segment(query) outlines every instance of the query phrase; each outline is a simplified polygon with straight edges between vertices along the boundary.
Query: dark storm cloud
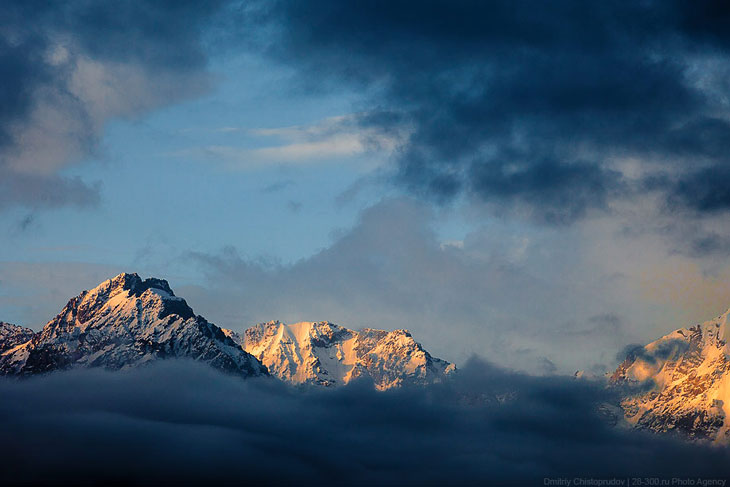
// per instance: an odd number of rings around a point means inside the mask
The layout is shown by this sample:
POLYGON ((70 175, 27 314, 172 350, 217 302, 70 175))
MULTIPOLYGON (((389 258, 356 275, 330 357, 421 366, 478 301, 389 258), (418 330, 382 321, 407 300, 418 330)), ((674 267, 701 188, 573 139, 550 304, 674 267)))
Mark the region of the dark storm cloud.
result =
POLYGON ((122 61, 133 60, 140 63, 179 69, 183 72, 204 67, 206 60, 200 40, 202 27, 225 1, 217 0, 206 2, 167 0, 126 0, 109 5, 93 1, 83 0, 60 5, 59 11, 51 11, 51 15, 62 15, 61 25, 79 38, 85 52, 95 58, 122 61))
MULTIPOLYGON (((730 208, 730 167, 713 167, 700 170, 681 180, 675 185, 671 202, 675 205, 687 205, 704 212, 716 212, 730 208)), ((730 141, 730 132, 725 139, 730 141)))
POLYGON ((381 393, 364 383, 336 390, 294 390, 270 380, 241 380, 192 363, 165 363, 140 370, 117 373, 92 370, 63 373, 18 382, 0 381, 0 420, 3 432, 0 478, 8 482, 75 484, 97 483, 196 484, 212 482, 305 485, 328 482, 340 485, 541 485, 544 476, 662 476, 727 476, 728 451, 611 427, 611 414, 597 405, 616 399, 598 384, 559 377, 538 378, 511 373, 474 360, 463 369, 454 382, 423 389, 406 389, 381 393))
MULTIPOLYGON (((44 66, 42 56, 44 40, 38 33, 32 33, 25 38, 13 39, 6 36, 0 37, 0 63, 3 80, 0 90, 0 96, 3 101, 0 111, 0 143, 6 144, 11 141, 8 124, 17 118, 24 116, 30 106, 34 87, 50 77, 44 66)), ((11 4, 9 9, 3 11, 2 19, 6 29, 26 15, 23 11, 24 3, 20 2, 17 6, 11 4)))
POLYGON ((610 202, 646 190, 645 178, 654 182, 653 190, 697 212, 726 210, 730 202, 721 186, 730 167, 728 125, 730 46, 728 7, 720 2, 584 2, 575 0, 510 2, 440 1, 409 2, 405 1, 343 2, 324 0, 309 2, 284 1, 262 3, 254 20, 265 22, 273 36, 268 50, 278 59, 297 67, 307 88, 325 90, 334 83, 346 83, 365 93, 374 111, 392 114, 382 126, 388 128, 396 121, 413 129, 397 155, 398 181, 413 191, 443 201, 464 193, 474 195, 501 208, 527 210, 532 217, 552 223, 568 223, 596 209, 606 209, 610 202), (630 178, 616 162, 622 159, 639 159, 646 170, 630 178), (705 177, 720 170, 715 181, 705 177), (654 172, 665 176, 661 185, 654 172))
POLYGON ((19 205, 34 207, 94 204, 99 197, 98 189, 79 180, 71 180, 57 175, 60 169, 94 153, 106 121, 113 118, 138 116, 154 108, 202 92, 206 84, 204 73, 206 58, 201 40, 202 29, 218 9, 221 2, 190 2, 140 1, 100 2, 77 0, 68 2, 24 1, 10 0, 0 6, 0 71, 3 81, 0 87, 0 174, 3 195, 0 206, 19 205))
POLYGON ((7 124, 26 116, 32 104, 34 91, 46 83, 61 83, 66 72, 47 62, 48 49, 55 40, 71 40, 77 44, 80 54, 99 61, 135 62, 162 68, 179 69, 182 75, 187 71, 204 68, 206 61, 200 42, 201 27, 222 2, 169 2, 153 0, 137 2, 127 0, 111 4, 82 0, 68 2, 38 2, 15 1, 4 2, 0 15, 2 34, 0 38, 0 54, 3 76, 2 95, 3 103, 0 117, 3 140, 10 139, 7 124))

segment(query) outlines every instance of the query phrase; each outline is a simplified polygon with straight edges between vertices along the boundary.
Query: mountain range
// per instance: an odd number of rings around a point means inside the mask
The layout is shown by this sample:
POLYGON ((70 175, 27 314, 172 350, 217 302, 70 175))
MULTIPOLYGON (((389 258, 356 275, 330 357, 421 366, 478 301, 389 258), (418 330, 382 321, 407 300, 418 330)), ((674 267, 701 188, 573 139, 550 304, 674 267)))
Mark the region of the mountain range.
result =
POLYGON ((287 325, 277 322, 256 325, 239 334, 216 326, 194 312, 184 299, 176 297, 166 280, 151 278, 143 280, 136 274, 123 273, 71 299, 57 316, 47 323, 40 332, 0 321, 0 376, 25 376, 79 367, 99 367, 112 370, 125 369, 168 358, 189 359, 203 362, 215 368, 245 377, 272 375, 292 384, 343 385, 357 378, 369 378, 379 390, 406 384, 423 384, 440 381, 455 370, 453 364, 433 357, 405 330, 388 331, 368 329, 359 332, 326 322, 287 325))
MULTIPOLYGON (((165 280, 123 273, 69 300, 65 307, 38 332, 0 321, 0 375, 21 377, 80 367, 97 367, 113 370, 121 370, 171 358, 196 360, 220 370, 243 377, 272 376, 291 384, 332 387, 345 385, 356 379, 367 379, 380 391, 406 385, 418 386, 444 381, 456 372, 454 364, 434 357, 404 329, 389 331, 366 328, 356 331, 326 321, 289 324, 273 321, 252 326, 240 333, 218 327, 194 312, 184 299, 176 296, 165 280)), ((687 438, 725 443, 730 442, 730 378, 729 311, 711 321, 679 329, 644 346, 635 347, 608 378, 607 385, 624 391, 620 404, 624 425, 661 433, 676 432, 687 438)))

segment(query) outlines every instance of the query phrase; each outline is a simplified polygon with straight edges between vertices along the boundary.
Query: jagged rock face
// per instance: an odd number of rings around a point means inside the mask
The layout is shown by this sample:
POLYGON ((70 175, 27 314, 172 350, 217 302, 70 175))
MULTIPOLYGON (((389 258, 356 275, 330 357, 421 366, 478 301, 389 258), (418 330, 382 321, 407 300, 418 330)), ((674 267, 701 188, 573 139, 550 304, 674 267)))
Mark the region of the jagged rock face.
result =
POLYGON ((75 367, 101 367, 114 370, 137 366, 155 360, 167 358, 188 358, 207 363, 213 367, 246 376, 267 374, 265 367, 255 358, 244 351, 219 328, 196 315, 182 298, 176 297, 166 281, 157 279, 142 280, 137 274, 121 274, 89 291, 85 291, 69 301, 65 308, 38 333, 32 335, 28 341, 4 350, 0 356, 0 375, 28 375, 75 367))
POLYGON ((424 384, 439 381, 455 370, 454 365, 433 357, 416 342, 407 330, 388 331, 368 329, 359 332, 326 322, 305 322, 288 325, 275 321, 254 326, 246 330, 242 337, 229 331, 233 339, 240 342, 244 349, 261 360, 271 373, 288 382, 295 384, 315 384, 327 386, 343 385, 359 377, 371 377, 377 388, 382 390, 406 384, 424 384))
POLYGON ((622 405, 627 421, 637 427, 660 432, 676 431, 692 438, 727 443, 730 439, 730 424, 727 420, 730 409, 730 381, 727 338, 730 328, 728 321, 730 310, 714 320, 688 328, 679 329, 635 351, 620 365, 611 378, 614 384, 647 385, 651 390, 622 400, 622 405))
POLYGON ((17 346, 27 342, 34 336, 34 332, 31 329, 4 322, 0 322, 0 353, 4 352, 17 346))

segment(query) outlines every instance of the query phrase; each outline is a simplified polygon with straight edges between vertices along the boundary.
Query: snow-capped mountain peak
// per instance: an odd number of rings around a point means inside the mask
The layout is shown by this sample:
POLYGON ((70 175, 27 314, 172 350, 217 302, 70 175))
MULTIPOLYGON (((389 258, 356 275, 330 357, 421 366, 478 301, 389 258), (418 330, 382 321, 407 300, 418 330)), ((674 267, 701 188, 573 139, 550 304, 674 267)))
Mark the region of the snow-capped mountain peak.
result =
POLYGON ((369 377, 380 390, 405 384, 423 384, 441 381, 456 368, 451 363, 433 357, 405 330, 386 331, 366 328, 358 332, 326 321, 289 324, 273 321, 253 326, 240 335, 232 331, 219 328, 194 312, 184 299, 176 296, 167 281, 155 278, 143 279, 136 274, 122 273, 69 300, 65 307, 36 334, 30 329, 0 323, 0 375, 29 375, 77 367, 101 367, 114 370, 137 366, 164 358, 187 358, 207 363, 214 367, 245 376, 271 373, 288 382, 296 384, 343 385, 359 377, 369 377))
POLYGON ((622 403, 627 420, 636 426, 660 432, 673 431, 683 432, 693 438, 727 442, 730 438, 730 424, 727 419, 730 415, 730 367, 728 341, 730 309, 717 318, 688 328, 680 328, 643 347, 636 348, 617 369, 610 380, 615 384, 643 384, 651 389, 647 392, 625 399, 622 403))
POLYGON ((219 328, 193 312, 184 299, 175 296, 167 281, 152 278, 143 280, 136 274, 123 273, 70 300, 60 313, 28 341, 19 346, 5 350, 0 357, 0 373, 6 375, 25 375, 74 367, 100 367, 118 369, 135 366, 161 358, 188 358, 205 362, 215 367, 247 376, 266 374, 266 370, 259 361, 244 351, 219 328))
POLYGON ((452 364, 433 357, 405 330, 388 331, 369 329, 354 331, 326 321, 285 324, 278 321, 271 321, 248 328, 241 337, 236 334, 232 337, 239 341, 244 349, 261 360, 273 374, 288 382, 296 384, 343 385, 359 377, 370 377, 378 389, 386 389, 404 384, 415 384, 439 381, 455 369, 452 364))

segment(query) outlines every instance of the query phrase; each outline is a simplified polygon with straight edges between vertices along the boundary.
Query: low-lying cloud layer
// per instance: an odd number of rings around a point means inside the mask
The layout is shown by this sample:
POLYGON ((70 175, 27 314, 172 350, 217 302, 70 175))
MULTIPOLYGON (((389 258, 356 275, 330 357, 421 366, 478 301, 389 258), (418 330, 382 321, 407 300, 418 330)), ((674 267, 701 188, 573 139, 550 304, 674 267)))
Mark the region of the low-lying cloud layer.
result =
POLYGON ((610 417, 598 412, 597 405, 616 398, 597 384, 565 378, 538 378, 511 373, 474 360, 450 383, 426 388, 377 392, 365 383, 334 390, 296 390, 270 380, 242 380, 193 363, 168 362, 137 370, 113 373, 96 370, 79 370, 19 381, 0 380, 0 424, 3 434, 0 456, 0 479, 6 482, 68 484, 81 485, 91 483, 198 484, 202 482, 305 485, 329 481, 341 485, 493 485, 497 484, 542 485, 543 477, 726 477, 728 451, 612 427, 610 417))

